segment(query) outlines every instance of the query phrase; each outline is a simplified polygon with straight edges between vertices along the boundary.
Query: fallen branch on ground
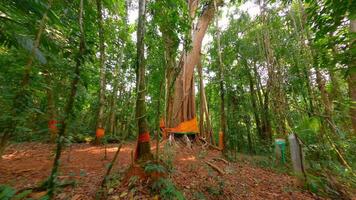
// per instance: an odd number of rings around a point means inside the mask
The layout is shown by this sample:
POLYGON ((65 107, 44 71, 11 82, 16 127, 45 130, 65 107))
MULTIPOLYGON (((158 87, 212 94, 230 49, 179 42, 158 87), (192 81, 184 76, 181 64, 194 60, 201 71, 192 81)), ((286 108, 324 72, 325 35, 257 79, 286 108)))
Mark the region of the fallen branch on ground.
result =
POLYGON ((221 161, 225 163, 225 164, 229 164, 230 163, 226 160, 222 158, 213 158, 213 160, 221 161))
POLYGON ((224 174, 224 171, 222 170, 217 166, 208 161, 204 161, 205 163, 214 169, 222 175, 224 174))

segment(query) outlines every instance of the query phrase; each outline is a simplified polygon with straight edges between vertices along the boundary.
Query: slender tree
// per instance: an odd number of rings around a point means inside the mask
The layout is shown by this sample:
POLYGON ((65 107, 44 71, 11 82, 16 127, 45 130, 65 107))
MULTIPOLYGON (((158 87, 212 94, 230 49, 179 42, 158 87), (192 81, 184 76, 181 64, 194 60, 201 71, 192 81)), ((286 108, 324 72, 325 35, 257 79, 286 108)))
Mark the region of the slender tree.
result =
POLYGON ((54 196, 55 185, 58 174, 59 165, 62 151, 63 143, 67 125, 71 115, 73 111, 73 107, 75 99, 77 92, 78 85, 80 78, 81 66, 84 65, 85 41, 85 34, 83 24, 83 14, 84 8, 83 1, 85 0, 80 0, 79 9, 79 13, 78 18, 80 34, 79 39, 79 44, 78 53, 76 57, 76 64, 74 70, 75 75, 72 81, 71 86, 70 94, 67 101, 64 111, 63 122, 59 129, 56 148, 56 153, 51 173, 47 182, 48 191, 48 195, 50 199, 54 196))
POLYGON ((135 156, 135 159, 140 160, 148 160, 152 158, 150 147, 150 137, 148 127, 146 112, 145 93, 146 95, 145 72, 145 67, 144 46, 145 24, 146 16, 145 18, 146 6, 146 0, 139 0, 138 20, 137 33, 137 42, 136 46, 137 50, 136 71, 136 90, 137 94, 136 101, 136 116, 138 128, 138 138, 135 156))
MULTIPOLYGON (((216 2, 216 0, 214 0, 214 4, 216 16, 215 20, 216 32, 217 51, 218 53, 218 67, 219 65, 218 75, 220 91, 220 129, 223 134, 223 140, 225 145, 227 142, 227 135, 226 137, 227 131, 226 124, 227 124, 226 120, 225 107, 225 95, 224 76, 224 64, 222 60, 221 42, 220 38, 219 19, 219 13, 218 8, 216 2)), ((226 148, 224 148, 224 152, 226 152, 226 148)))
MULTIPOLYGON (((97 118, 97 122, 96 127, 98 132, 98 129, 103 129, 104 123, 104 118, 105 98, 105 93, 106 79, 105 54, 104 33, 103 22, 102 5, 102 1, 100 0, 96 0, 97 10, 97 19, 99 34, 99 48, 100 56, 99 61, 100 77, 99 98, 99 105, 97 118)), ((98 143, 100 138, 96 137, 98 143)), ((102 137, 102 134, 97 136, 102 137)))
POLYGON ((355 37, 356 31, 356 20, 351 18, 350 23, 350 37, 352 38, 350 42, 351 61, 348 68, 348 80, 349 94, 351 102, 350 109, 350 118, 351 118, 354 135, 356 135, 356 66, 355 55, 356 41, 355 37))

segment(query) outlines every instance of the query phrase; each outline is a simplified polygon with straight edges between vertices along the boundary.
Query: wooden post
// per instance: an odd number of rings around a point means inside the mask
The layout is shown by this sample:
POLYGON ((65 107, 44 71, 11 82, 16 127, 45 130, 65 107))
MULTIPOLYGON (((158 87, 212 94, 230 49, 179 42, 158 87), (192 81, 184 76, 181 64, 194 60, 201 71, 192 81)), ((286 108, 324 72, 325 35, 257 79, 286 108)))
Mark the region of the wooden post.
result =
POLYGON ((297 175, 303 175, 305 180, 306 180, 306 175, 304 165, 304 158, 302 150, 302 146, 300 141, 296 134, 293 133, 288 136, 288 138, 290 146, 291 158, 294 170, 297 175))
POLYGON ((224 149, 224 134, 221 130, 219 133, 219 149, 222 150, 224 149))

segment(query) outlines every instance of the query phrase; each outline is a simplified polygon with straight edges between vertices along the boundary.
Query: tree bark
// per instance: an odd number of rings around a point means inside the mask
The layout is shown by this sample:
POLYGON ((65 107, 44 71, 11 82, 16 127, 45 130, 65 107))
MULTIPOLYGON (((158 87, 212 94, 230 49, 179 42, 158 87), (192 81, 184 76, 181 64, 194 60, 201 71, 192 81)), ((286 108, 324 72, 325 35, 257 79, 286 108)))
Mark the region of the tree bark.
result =
POLYGON ((143 160, 141 161, 152 159, 152 155, 150 149, 149 133, 146 115, 145 92, 146 92, 145 75, 145 69, 144 46, 145 21, 146 0, 139 0, 139 10, 137 32, 137 49, 136 72, 136 88, 137 92, 136 107, 136 117, 138 125, 138 140, 136 150, 136 154, 135 159, 138 160, 143 160), (140 139, 144 137, 146 135, 146 139, 140 139))
POLYGON ((99 35, 99 48, 100 56, 99 60, 100 78, 99 99, 99 105, 97 119, 97 123, 96 127, 99 128, 104 128, 103 125, 104 118, 105 96, 106 76, 105 58, 105 54, 104 33, 103 23, 102 8, 102 1, 100 0, 96 0, 97 10, 97 19, 99 35))
POLYGON ((206 140, 214 145, 216 145, 215 139, 213 137, 213 133, 211 125, 210 117, 208 108, 207 103, 205 88, 203 80, 202 68, 201 61, 200 61, 197 66, 198 68, 198 73, 200 80, 200 104, 201 102, 200 109, 200 119, 201 117, 200 123, 202 123, 201 126, 203 129, 204 130, 200 129, 200 132, 201 136, 205 137, 209 140, 206 140), (206 129, 204 126, 204 118, 205 116, 206 124, 206 129), (204 131, 205 129, 205 133, 204 131))
POLYGON ((253 144, 252 143, 251 133, 250 129, 251 131, 251 126, 250 117, 251 116, 247 115, 245 117, 244 115, 244 120, 246 125, 247 137, 248 146, 249 152, 250 154, 254 154, 253 144))
MULTIPOLYGON (((263 135, 261 128, 261 122, 259 114, 258 109, 256 98, 256 91, 255 91, 253 78, 250 71, 246 65, 247 71, 248 69, 249 83, 251 99, 251 103, 253 108, 254 118, 255 118, 257 134, 262 138, 262 133, 263 135)), ((247 63, 246 64, 247 66, 247 63)))
MULTIPOLYGON (((216 4, 216 0, 214 0, 214 7, 216 11, 216 15, 217 15, 215 20, 216 32, 217 47, 218 55, 218 63, 219 69, 218 73, 220 92, 220 129, 223 133, 223 137, 224 147, 227 143, 227 134, 226 129, 227 121, 226 123, 225 104, 225 96, 224 77, 225 79, 224 72, 224 65, 222 59, 221 43, 220 38, 219 18, 218 17, 219 13, 218 8, 216 4)), ((228 148, 223 148, 225 154, 227 149, 228 148)))
POLYGON ((199 96, 200 104, 199 109, 200 107, 199 128, 199 133, 200 131, 199 137, 206 137, 206 133, 204 129, 204 113, 203 96, 202 92, 203 84, 202 72, 202 68, 201 64, 198 64, 198 68, 199 82, 199 96))
MULTIPOLYGON (((262 45, 264 49, 264 55, 267 61, 267 71, 268 77, 267 84, 266 88, 264 92, 263 111, 263 118, 262 129, 264 133, 264 139, 266 143, 270 143, 272 139, 272 129, 270 117, 270 102, 273 103, 273 102, 270 97, 270 92, 271 94, 274 90, 275 70, 275 61, 272 49, 270 45, 270 38, 269 31, 267 28, 262 34, 262 45)), ((263 2, 261 7, 262 17, 262 23, 264 24, 268 23, 266 22, 265 7, 266 7, 265 2, 263 2)), ((261 87, 262 89, 262 84, 261 87)))
MULTIPOLYGON (((355 55, 354 55, 350 55, 351 59, 352 59, 349 65, 348 69, 349 73, 348 80, 349 94, 351 102, 350 107, 350 116, 352 124, 353 130, 354 135, 356 135, 356 66, 355 55)), ((356 32, 356 20, 354 19, 350 21, 350 34, 355 34, 356 32)), ((351 54, 353 54, 354 51, 356 47, 356 40, 354 37, 351 41, 350 46, 350 50, 351 54)))
MULTIPOLYGON (((179 66, 181 69, 177 78, 174 82, 174 98, 172 102, 168 102, 170 108, 167 110, 170 110, 172 114, 169 121, 171 122, 170 127, 175 127, 182 122, 193 119, 195 116, 195 102, 194 85, 194 81, 193 76, 194 68, 198 63, 200 59, 200 53, 203 39, 209 25, 213 19, 215 10, 213 1, 209 1, 203 10, 198 20, 197 24, 193 30, 192 37, 192 48, 188 51, 183 52, 181 57, 179 66)), ((199 2, 196 0, 190 0, 188 2, 190 15, 193 19, 199 2)), ((220 0, 217 5, 221 4, 220 0)))

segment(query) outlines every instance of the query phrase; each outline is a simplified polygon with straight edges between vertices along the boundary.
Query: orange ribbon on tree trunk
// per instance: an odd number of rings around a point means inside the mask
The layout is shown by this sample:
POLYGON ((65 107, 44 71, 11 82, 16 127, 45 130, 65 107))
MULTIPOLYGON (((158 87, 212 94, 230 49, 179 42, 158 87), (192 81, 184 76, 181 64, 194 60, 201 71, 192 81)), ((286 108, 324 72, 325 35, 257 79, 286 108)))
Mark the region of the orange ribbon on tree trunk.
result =
POLYGON ((139 143, 143 143, 151 141, 150 140, 150 136, 149 132, 145 132, 140 134, 139 133, 137 142, 136 147, 134 160, 137 160, 138 156, 138 151, 139 143))

